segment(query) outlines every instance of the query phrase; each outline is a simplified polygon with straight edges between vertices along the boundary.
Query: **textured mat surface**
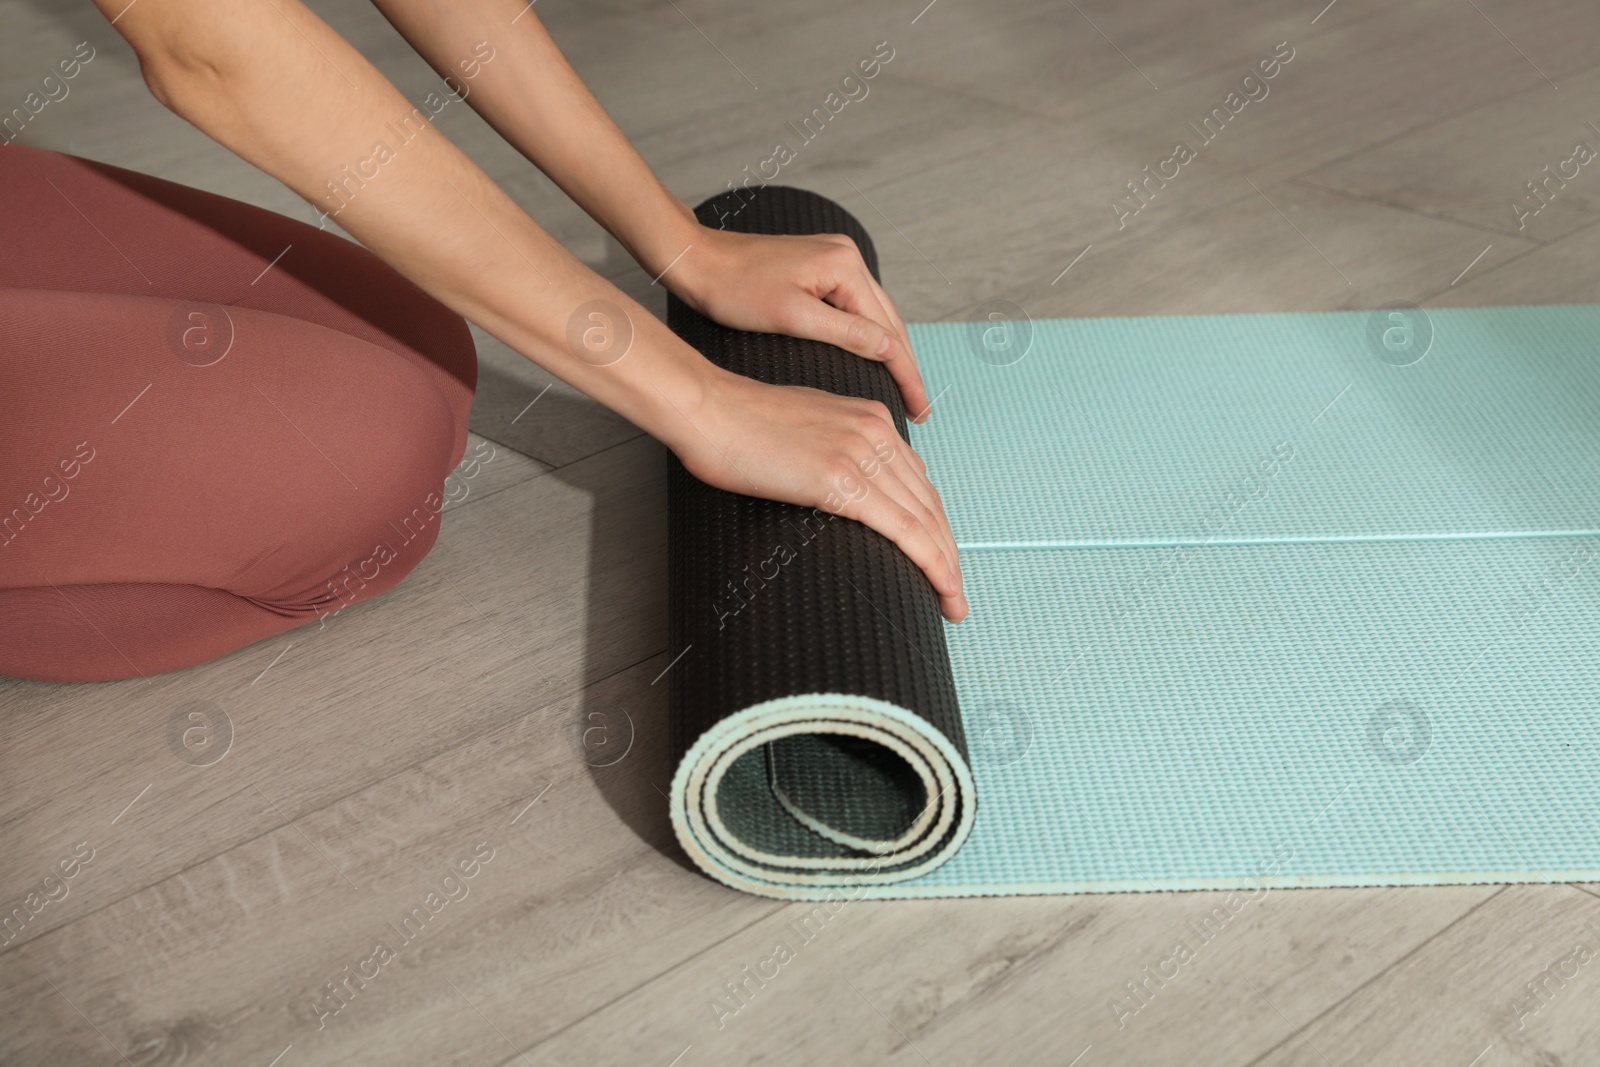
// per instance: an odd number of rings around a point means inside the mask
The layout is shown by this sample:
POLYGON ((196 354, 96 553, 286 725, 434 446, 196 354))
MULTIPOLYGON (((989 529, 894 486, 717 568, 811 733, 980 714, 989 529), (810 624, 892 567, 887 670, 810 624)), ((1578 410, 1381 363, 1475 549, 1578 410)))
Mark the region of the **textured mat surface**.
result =
MULTIPOLYGON (((673 460, 669 486, 669 643, 680 659, 670 670, 670 722, 679 766, 671 790, 672 817, 679 839, 694 860, 715 876, 739 888, 780 895, 843 885, 875 885, 908 879, 939 866, 960 847, 971 827, 975 800, 937 598, 918 570, 890 542, 857 523, 820 511, 729 493, 705 486, 673 460)), ((885 366, 820 343, 725 329, 672 298, 668 322, 677 333, 723 367, 774 384, 804 385, 884 401, 905 436, 904 406, 885 366)), ((698 208, 702 221, 754 233, 849 233, 875 273, 874 247, 858 222, 836 205, 812 194, 770 186, 748 204, 729 193, 698 208)))
MULTIPOLYGON (((1027 322, 1016 308, 986 309, 982 321, 911 327, 935 406, 928 425, 910 430, 946 501, 962 550, 972 616, 944 632, 962 726, 926 729, 914 701, 872 690, 922 734, 952 739, 953 767, 972 774, 955 823, 971 817, 971 831, 883 878, 881 858, 864 879, 844 868, 805 884, 766 872, 741 887, 782 896, 922 896, 1191 888, 1600 880, 1600 438, 1600 308, 1586 306, 1027 322)), ((771 618, 779 644, 726 671, 766 674, 766 655, 796 664, 786 696, 815 713, 813 692, 852 692, 849 672, 808 675, 814 619, 771 618)), ((876 769, 854 798, 898 827, 923 798, 917 775, 876 769)), ((885 671, 911 671, 937 684, 943 662, 888 627, 885 671)), ((752 766, 736 809, 789 812, 772 800, 774 774, 752 766)), ((860 607, 841 602, 826 626, 859 624, 860 607)), ((731 879, 697 844, 689 851, 718 878, 731 879)), ((904 572, 880 579, 879 594, 920 577, 904 572)), ((829 781, 847 798, 849 777, 829 781)))

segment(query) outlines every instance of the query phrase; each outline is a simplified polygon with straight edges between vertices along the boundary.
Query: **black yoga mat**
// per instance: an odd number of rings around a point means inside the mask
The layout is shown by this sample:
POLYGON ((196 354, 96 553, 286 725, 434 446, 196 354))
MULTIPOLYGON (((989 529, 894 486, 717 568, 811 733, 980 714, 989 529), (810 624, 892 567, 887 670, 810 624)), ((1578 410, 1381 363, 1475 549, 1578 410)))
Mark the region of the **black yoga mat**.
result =
MULTIPOLYGON (((669 487, 669 653, 681 657, 669 674, 671 730, 677 767, 671 797, 673 824, 688 854, 709 874, 737 888, 778 897, 820 897, 848 887, 908 880, 937 866, 957 850, 972 826, 975 797, 937 595, 924 576, 892 542, 856 521, 813 509, 726 492, 701 483, 673 459, 669 487)), ((892 411, 903 449, 907 430, 903 402, 886 366, 821 342, 728 329, 669 296, 668 325, 719 367, 771 384, 804 386, 881 401, 892 411)), ((876 278, 876 250, 861 224, 839 205, 802 189, 770 186, 713 197, 696 208, 701 223, 749 234, 848 234, 876 278)))

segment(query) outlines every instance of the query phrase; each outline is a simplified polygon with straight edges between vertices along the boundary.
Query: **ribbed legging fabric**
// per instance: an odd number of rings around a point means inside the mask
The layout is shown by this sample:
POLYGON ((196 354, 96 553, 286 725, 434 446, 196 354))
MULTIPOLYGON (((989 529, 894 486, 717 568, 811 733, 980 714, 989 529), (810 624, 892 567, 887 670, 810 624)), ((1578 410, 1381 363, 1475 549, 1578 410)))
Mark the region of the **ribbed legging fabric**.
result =
POLYGON ((444 480, 463 455, 478 364, 465 321, 364 249, 317 227, 217 195, 97 162, 14 144, 0 148, 0 674, 56 682, 140 677, 190 666, 319 618, 392 588, 425 557, 439 533, 444 480))

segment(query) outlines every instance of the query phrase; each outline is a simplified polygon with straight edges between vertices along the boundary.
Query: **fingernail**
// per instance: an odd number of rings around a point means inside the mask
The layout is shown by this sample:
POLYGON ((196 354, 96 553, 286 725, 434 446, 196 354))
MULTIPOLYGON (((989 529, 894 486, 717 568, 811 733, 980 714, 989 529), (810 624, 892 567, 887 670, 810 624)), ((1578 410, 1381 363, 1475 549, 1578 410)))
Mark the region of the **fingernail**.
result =
POLYGON ((893 340, 891 334, 885 333, 877 350, 876 354, 879 358, 886 356, 892 347, 893 340))

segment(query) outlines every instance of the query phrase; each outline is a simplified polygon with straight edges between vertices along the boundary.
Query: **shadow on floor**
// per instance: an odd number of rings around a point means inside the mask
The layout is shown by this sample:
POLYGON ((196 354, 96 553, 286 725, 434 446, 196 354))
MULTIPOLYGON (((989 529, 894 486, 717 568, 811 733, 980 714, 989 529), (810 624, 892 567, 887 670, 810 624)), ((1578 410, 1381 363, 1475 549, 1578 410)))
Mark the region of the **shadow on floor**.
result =
MULTIPOLYGON (((684 869, 699 873, 678 844, 670 822, 667 793, 675 770, 667 714, 669 674, 662 675, 676 650, 661 648, 644 661, 620 666, 614 636, 619 620, 637 612, 654 613, 664 642, 666 630, 667 538, 666 493, 668 452, 634 436, 549 472, 590 499, 583 655, 580 673, 585 686, 563 726, 566 752, 587 771, 606 803, 639 838, 684 869), (625 449, 630 456, 607 455, 625 449)), ((662 314, 666 298, 631 261, 620 245, 608 238, 602 273, 656 314, 662 314)), ((539 426, 566 438, 564 428, 595 421, 594 402, 580 395, 553 390, 540 401, 539 426)), ((539 430, 519 426, 516 433, 499 424, 473 427, 475 432, 546 463, 552 452, 539 430)), ((479 396, 520 395, 527 387, 488 362, 480 364, 479 396)))
POLYGON ((616 653, 609 647, 619 614, 642 611, 656 613, 665 636, 667 566, 666 493, 667 453, 664 449, 633 442, 616 447, 638 452, 638 463, 648 465, 619 492, 613 466, 581 460, 551 473, 591 499, 583 668, 584 688, 566 726, 572 758, 582 763, 607 804, 643 841, 687 870, 696 870, 676 840, 669 818, 667 793, 675 770, 667 715, 670 672, 662 676, 674 650, 661 650, 642 662, 615 669, 616 653), (642 485, 649 499, 636 499, 642 485))

